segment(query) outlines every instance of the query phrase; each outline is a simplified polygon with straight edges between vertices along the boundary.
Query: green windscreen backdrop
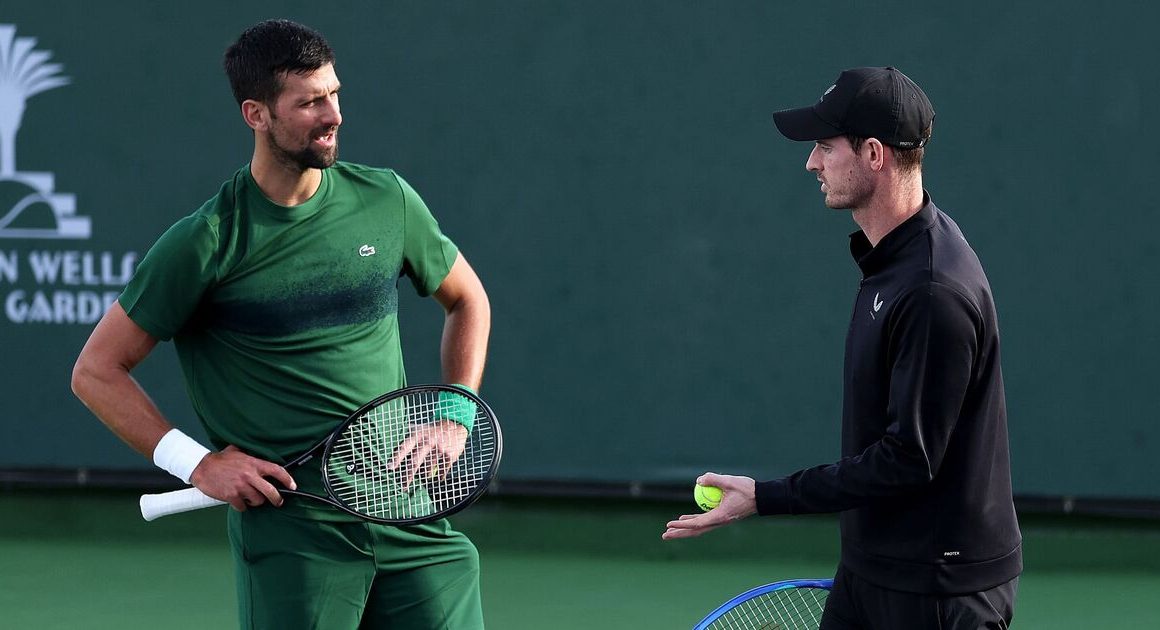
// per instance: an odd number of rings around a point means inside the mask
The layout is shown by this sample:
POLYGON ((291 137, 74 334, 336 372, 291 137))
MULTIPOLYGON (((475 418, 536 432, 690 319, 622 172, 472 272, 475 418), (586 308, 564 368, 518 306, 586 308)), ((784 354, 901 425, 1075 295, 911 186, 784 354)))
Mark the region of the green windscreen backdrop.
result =
MULTIPOLYGON (((844 336, 859 277, 847 251, 848 213, 824 208, 815 178, 803 169, 810 144, 786 141, 772 127, 771 111, 812 103, 845 67, 895 64, 925 88, 938 111, 924 181, 937 203, 959 222, 989 272, 1000 313, 1016 491, 1021 494, 1160 499, 1153 463, 1160 440, 1157 227, 1158 132, 1157 4, 1144 2, 971 3, 686 1, 266 2, 143 3, 5 0, 0 12, 0 467, 147 469, 151 464, 115 439, 69 392, 70 367, 93 326, 160 232, 195 209, 250 157, 252 142, 220 68, 221 52, 246 26, 266 17, 290 17, 322 30, 337 50, 343 109, 341 159, 395 168, 413 184, 486 282, 495 323, 484 393, 505 423, 505 480, 686 482, 705 470, 772 477, 837 457, 844 336)), ((441 310, 406 287, 401 314, 410 382, 437 381, 441 310)), ((168 417, 200 436, 170 344, 164 344, 134 373, 168 417)))

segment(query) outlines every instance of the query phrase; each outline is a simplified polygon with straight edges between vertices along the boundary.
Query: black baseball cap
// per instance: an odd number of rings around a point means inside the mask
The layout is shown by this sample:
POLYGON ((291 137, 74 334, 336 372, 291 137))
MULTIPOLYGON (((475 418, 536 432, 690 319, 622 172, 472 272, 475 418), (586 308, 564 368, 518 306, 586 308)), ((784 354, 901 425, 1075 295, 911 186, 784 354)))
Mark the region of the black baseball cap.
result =
POLYGON ((773 114, 774 122, 781 133, 791 140, 814 141, 846 134, 876 138, 885 144, 904 149, 923 147, 927 140, 921 133, 933 123, 935 114, 928 98, 919 86, 894 67, 864 67, 844 70, 813 106, 779 111, 773 114))

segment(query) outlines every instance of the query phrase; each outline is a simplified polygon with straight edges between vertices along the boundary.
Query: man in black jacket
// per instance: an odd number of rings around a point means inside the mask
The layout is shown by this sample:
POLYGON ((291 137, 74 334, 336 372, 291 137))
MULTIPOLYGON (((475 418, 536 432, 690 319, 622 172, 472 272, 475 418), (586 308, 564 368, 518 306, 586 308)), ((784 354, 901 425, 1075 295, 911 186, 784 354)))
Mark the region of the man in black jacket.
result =
POLYGON ((921 163, 935 114, 923 90, 895 68, 858 68, 844 71, 814 106, 774 113, 777 128, 791 140, 816 141, 805 167, 817 176, 827 207, 849 210, 861 230, 851 236, 851 253, 863 273, 846 341, 841 460, 768 481, 707 473, 696 482, 724 490, 720 506, 706 513, 668 522, 664 539, 691 537, 746 516, 841 512, 841 560, 821 625, 824 630, 863 628, 881 630, 1007 628, 1013 614, 1018 577, 1022 569, 1021 540, 1012 498, 1008 442, 996 310, 982 266, 955 223, 936 207, 922 185, 921 163))

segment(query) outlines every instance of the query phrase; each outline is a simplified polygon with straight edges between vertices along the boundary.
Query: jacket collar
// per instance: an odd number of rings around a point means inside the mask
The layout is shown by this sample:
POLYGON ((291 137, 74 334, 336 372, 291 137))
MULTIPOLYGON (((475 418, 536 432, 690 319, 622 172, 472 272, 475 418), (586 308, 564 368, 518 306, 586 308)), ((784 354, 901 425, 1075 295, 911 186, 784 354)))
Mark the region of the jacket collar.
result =
POLYGON ((940 212, 924 189, 923 194, 923 206, 917 213, 892 230, 875 246, 872 246, 862 230, 850 234, 850 252, 865 277, 872 275, 883 268, 915 237, 927 231, 934 225, 936 214, 940 212))

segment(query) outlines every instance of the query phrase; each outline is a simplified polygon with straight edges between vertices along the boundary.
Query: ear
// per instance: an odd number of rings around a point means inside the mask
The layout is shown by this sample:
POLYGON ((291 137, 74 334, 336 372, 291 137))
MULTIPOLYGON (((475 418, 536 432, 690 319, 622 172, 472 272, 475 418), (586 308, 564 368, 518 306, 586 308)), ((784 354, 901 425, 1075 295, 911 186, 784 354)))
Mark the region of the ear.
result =
POLYGON ((880 171, 884 168, 886 160, 886 154, 887 148, 876 138, 871 137, 864 142, 862 149, 864 153, 864 157, 870 169, 875 172, 880 171))
POLYGON ((266 104, 252 99, 246 99, 241 106, 241 111, 243 119, 247 125, 256 131, 268 131, 270 124, 270 111, 266 104))

